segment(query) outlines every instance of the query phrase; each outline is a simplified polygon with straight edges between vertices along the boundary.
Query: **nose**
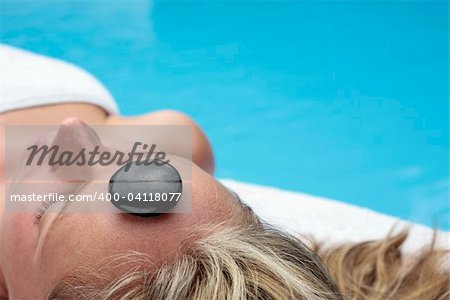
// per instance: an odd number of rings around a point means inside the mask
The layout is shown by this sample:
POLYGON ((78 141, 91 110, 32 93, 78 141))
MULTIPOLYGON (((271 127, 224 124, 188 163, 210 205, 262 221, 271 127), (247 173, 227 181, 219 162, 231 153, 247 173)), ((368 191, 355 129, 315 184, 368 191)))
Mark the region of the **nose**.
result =
POLYGON ((101 148, 103 146, 99 137, 93 128, 88 125, 78 118, 65 118, 59 125, 56 130, 56 132, 50 143, 50 147, 56 146, 58 158, 60 163, 51 167, 52 171, 56 173, 65 180, 80 180, 84 181, 92 178, 93 171, 86 160, 80 158, 96 147, 101 148), (61 167, 61 163, 66 164, 61 167))
POLYGON ((101 145, 100 139, 93 128, 92 128, 81 120, 77 118, 65 118, 59 125, 55 136, 51 143, 54 145, 58 145, 61 150, 73 150, 75 151, 83 149, 85 147, 101 145))

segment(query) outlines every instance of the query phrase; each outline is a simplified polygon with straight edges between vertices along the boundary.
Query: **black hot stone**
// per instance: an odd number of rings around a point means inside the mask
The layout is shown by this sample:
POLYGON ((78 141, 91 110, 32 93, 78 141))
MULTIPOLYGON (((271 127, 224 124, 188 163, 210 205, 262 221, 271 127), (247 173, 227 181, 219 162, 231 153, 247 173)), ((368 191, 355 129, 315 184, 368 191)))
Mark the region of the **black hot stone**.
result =
POLYGON ((154 160, 146 164, 142 163, 131 162, 123 166, 113 174, 109 182, 109 192, 111 195, 111 201, 116 207, 125 212, 145 217, 167 212, 176 205, 181 197, 173 196, 173 193, 182 193, 182 181, 180 175, 176 169, 168 163, 158 160, 154 160))

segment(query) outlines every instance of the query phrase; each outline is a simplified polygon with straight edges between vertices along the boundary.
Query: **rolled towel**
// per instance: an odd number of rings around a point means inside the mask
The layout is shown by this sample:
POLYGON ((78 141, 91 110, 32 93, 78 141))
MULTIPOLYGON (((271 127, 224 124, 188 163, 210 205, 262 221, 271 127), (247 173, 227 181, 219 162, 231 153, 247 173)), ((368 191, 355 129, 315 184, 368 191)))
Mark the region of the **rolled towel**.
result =
POLYGON ((118 108, 112 96, 100 82, 90 74, 78 67, 72 64, 9 46, 0 44, 0 113, 18 109, 43 105, 73 102, 90 103, 101 107, 110 114, 118 113, 118 108))
MULTIPOLYGON (((260 218, 277 227, 296 235, 305 236, 311 236, 318 241, 326 244, 334 244, 350 242, 360 242, 368 240, 381 239, 387 236, 394 226, 394 232, 410 227, 410 234, 401 250, 408 252, 417 250, 432 240, 433 230, 425 226, 409 222, 364 208, 341 202, 300 193, 224 179, 220 181, 239 195, 243 202, 250 206, 260 218)), ((438 247, 450 249, 450 232, 438 231, 437 240, 438 247)))

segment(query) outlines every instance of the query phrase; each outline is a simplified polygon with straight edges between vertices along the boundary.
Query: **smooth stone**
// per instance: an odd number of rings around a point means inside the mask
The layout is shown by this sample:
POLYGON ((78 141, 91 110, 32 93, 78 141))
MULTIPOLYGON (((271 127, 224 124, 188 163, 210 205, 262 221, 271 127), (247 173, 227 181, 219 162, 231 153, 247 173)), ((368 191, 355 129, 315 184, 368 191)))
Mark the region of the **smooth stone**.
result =
POLYGON ((123 166, 113 174, 109 182, 109 192, 111 195, 111 201, 116 207, 125 212, 145 217, 151 216, 167 212, 175 206, 180 201, 169 201, 171 196, 169 193, 182 193, 182 180, 178 171, 169 163, 158 160, 146 165, 142 163, 131 162, 123 166), (155 198, 157 193, 161 194, 167 193, 167 201, 148 201, 155 198), (133 201, 129 201, 130 193, 133 194, 133 201), (119 194, 119 198, 116 202, 117 196, 114 194, 119 194), (148 194, 145 202, 144 194, 148 194))

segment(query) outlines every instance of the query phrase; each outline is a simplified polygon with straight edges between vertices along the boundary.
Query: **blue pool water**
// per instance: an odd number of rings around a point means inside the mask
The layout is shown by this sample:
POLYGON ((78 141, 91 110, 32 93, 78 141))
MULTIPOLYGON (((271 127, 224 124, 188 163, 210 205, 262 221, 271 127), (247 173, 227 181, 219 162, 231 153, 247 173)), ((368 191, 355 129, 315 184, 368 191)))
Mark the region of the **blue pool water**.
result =
POLYGON ((55 1, 1 1, 0 21, 2 42, 67 60, 88 69, 107 86, 118 101, 122 113, 132 115, 163 108, 178 109, 192 115, 205 130, 212 142, 216 155, 218 176, 299 191, 346 201, 411 220, 448 229, 450 213, 449 197, 448 12, 448 1, 331 1, 132 1, 55 1))

